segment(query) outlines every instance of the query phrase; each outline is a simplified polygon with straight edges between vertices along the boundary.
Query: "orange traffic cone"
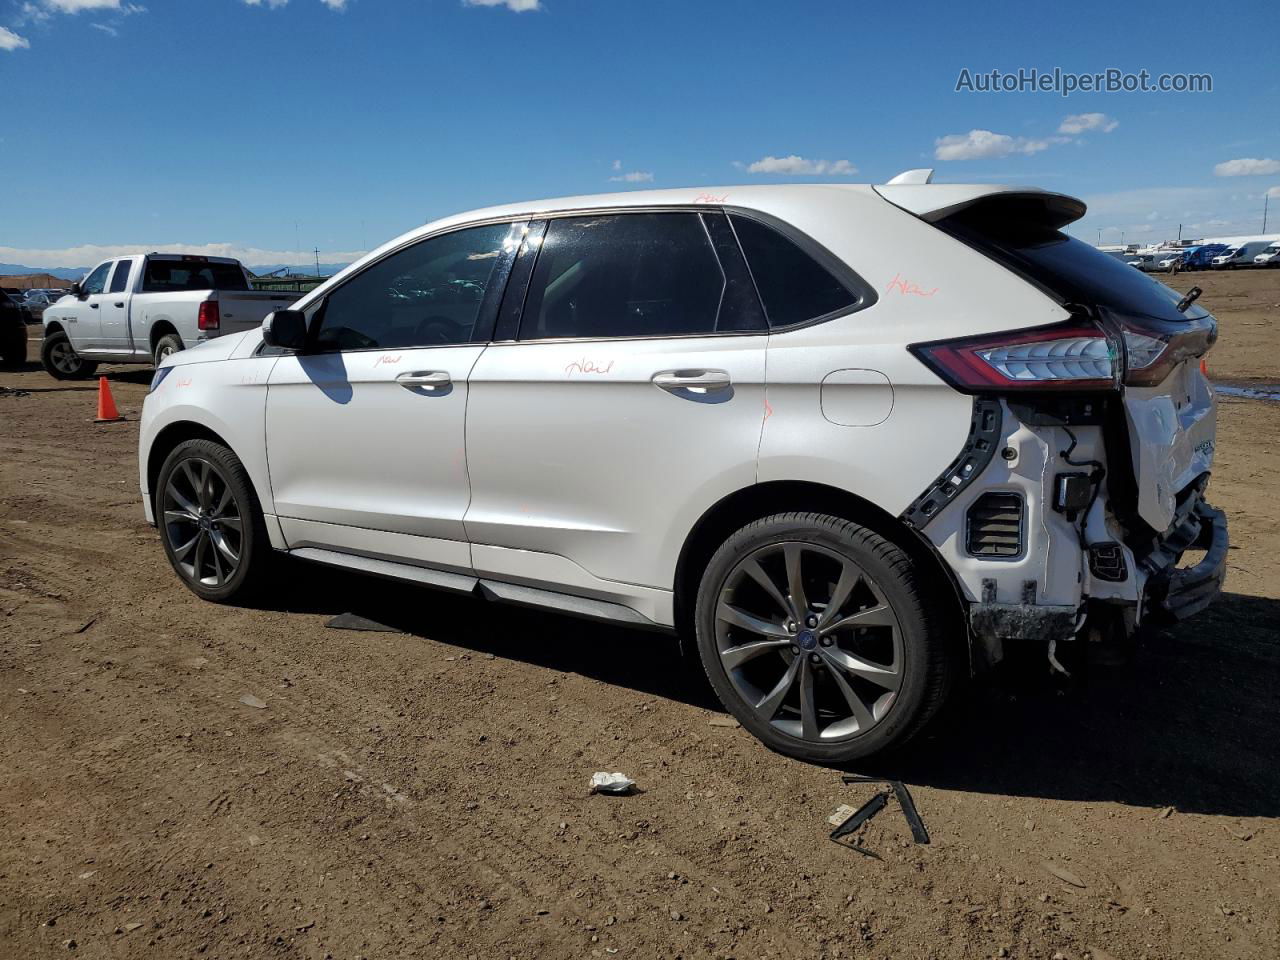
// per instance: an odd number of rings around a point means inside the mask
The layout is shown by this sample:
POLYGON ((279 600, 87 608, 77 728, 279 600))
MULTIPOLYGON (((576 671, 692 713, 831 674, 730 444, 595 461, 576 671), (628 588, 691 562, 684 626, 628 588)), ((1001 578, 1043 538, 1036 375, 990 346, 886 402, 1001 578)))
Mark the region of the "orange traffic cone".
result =
POLYGON ((111 422, 123 420, 116 407, 106 375, 100 376, 99 381, 98 403, 97 414, 94 422, 111 422))

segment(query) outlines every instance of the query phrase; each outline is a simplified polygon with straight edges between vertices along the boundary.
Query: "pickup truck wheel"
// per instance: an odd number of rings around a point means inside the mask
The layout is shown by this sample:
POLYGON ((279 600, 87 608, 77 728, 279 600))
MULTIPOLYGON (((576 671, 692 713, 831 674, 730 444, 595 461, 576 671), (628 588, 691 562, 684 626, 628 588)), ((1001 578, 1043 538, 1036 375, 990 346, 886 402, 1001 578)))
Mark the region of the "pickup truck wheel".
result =
POLYGON ((157 341, 153 358, 155 367, 159 367, 163 361, 172 354, 183 350, 182 340, 175 334, 169 334, 162 337, 157 341))
POLYGON ((90 378, 97 369, 97 363, 83 358, 76 354, 65 332, 58 330, 44 337, 41 349, 41 363, 45 370, 54 378, 60 380, 76 380, 90 378))
POLYGON ((241 461, 227 448, 210 440, 189 440, 178 445, 167 457, 160 471, 155 492, 155 511, 164 549, 169 561, 186 586, 203 599, 219 602, 247 599, 262 584, 272 551, 259 505, 241 461))
POLYGON ((937 617, 918 583, 911 560, 901 549, 866 528, 837 517, 811 513, 787 513, 761 519, 737 531, 715 553, 701 580, 695 614, 698 649, 708 678, 724 705, 754 735, 777 752, 815 763, 843 763, 900 745, 917 733, 939 709, 953 680, 954 668, 937 617))

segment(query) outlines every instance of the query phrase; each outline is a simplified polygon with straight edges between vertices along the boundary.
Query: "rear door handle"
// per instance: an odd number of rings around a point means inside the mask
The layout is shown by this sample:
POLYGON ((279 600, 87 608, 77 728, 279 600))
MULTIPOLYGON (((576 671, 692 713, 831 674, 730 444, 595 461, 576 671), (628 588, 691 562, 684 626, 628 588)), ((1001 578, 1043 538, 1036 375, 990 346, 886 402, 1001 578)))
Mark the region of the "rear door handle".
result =
POLYGON ((442 388, 451 385, 451 377, 447 371, 407 371, 396 376, 396 382, 409 389, 425 389, 430 390, 442 388))
POLYGON ((99 308, 99 304, 97 303, 92 303, 89 305, 91 309, 97 309, 99 308))
POLYGON ((715 369, 682 369, 657 372, 653 375, 652 381, 656 386, 669 391, 690 391, 700 393, 706 393, 724 390, 731 386, 731 377, 727 371, 715 369))
MULTIPOLYGON (((115 302, 113 305, 118 308, 123 308, 125 304, 123 303, 125 302, 115 302)), ((226 315, 230 317, 230 314, 226 315)))

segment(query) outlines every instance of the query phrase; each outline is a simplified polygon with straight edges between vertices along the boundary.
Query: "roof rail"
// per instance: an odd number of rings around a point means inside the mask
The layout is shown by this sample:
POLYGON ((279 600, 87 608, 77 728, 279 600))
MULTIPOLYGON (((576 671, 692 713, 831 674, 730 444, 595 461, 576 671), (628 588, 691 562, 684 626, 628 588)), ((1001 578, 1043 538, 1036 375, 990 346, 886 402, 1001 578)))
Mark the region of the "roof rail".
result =
POLYGON ((888 185, 921 184, 931 184, 934 171, 933 168, 918 168, 904 171, 895 176, 887 182, 888 185))

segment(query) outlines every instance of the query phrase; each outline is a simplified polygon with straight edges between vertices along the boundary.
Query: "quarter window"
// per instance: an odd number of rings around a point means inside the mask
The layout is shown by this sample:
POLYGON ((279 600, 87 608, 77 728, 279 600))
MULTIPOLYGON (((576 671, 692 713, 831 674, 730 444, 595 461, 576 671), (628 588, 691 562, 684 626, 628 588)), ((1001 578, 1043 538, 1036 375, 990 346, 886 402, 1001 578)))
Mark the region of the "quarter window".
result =
POLYGON ((729 287, 712 239, 699 213, 645 213, 563 218, 550 221, 530 283, 520 330, 520 339, 650 337, 711 334, 756 328, 757 315, 740 309, 741 298, 729 287))
POLYGON ((106 282, 107 274, 111 266, 111 262, 109 261, 96 267, 82 283, 81 288, 82 293, 87 295, 103 293, 106 282))
POLYGON ((380 260, 327 295, 321 309, 315 344, 320 351, 441 346, 471 342, 475 327, 492 286, 501 283, 504 265, 514 252, 514 229, 506 223, 464 229, 425 240, 380 260))
POLYGON ((853 306, 859 298, 830 272, 794 242, 768 225, 746 217, 732 215, 731 219, 746 258, 771 326, 776 328, 804 322, 853 306))
POLYGON ((109 292, 114 293, 123 292, 126 288, 132 264, 132 259, 126 259, 118 261, 111 279, 109 287, 109 292))

